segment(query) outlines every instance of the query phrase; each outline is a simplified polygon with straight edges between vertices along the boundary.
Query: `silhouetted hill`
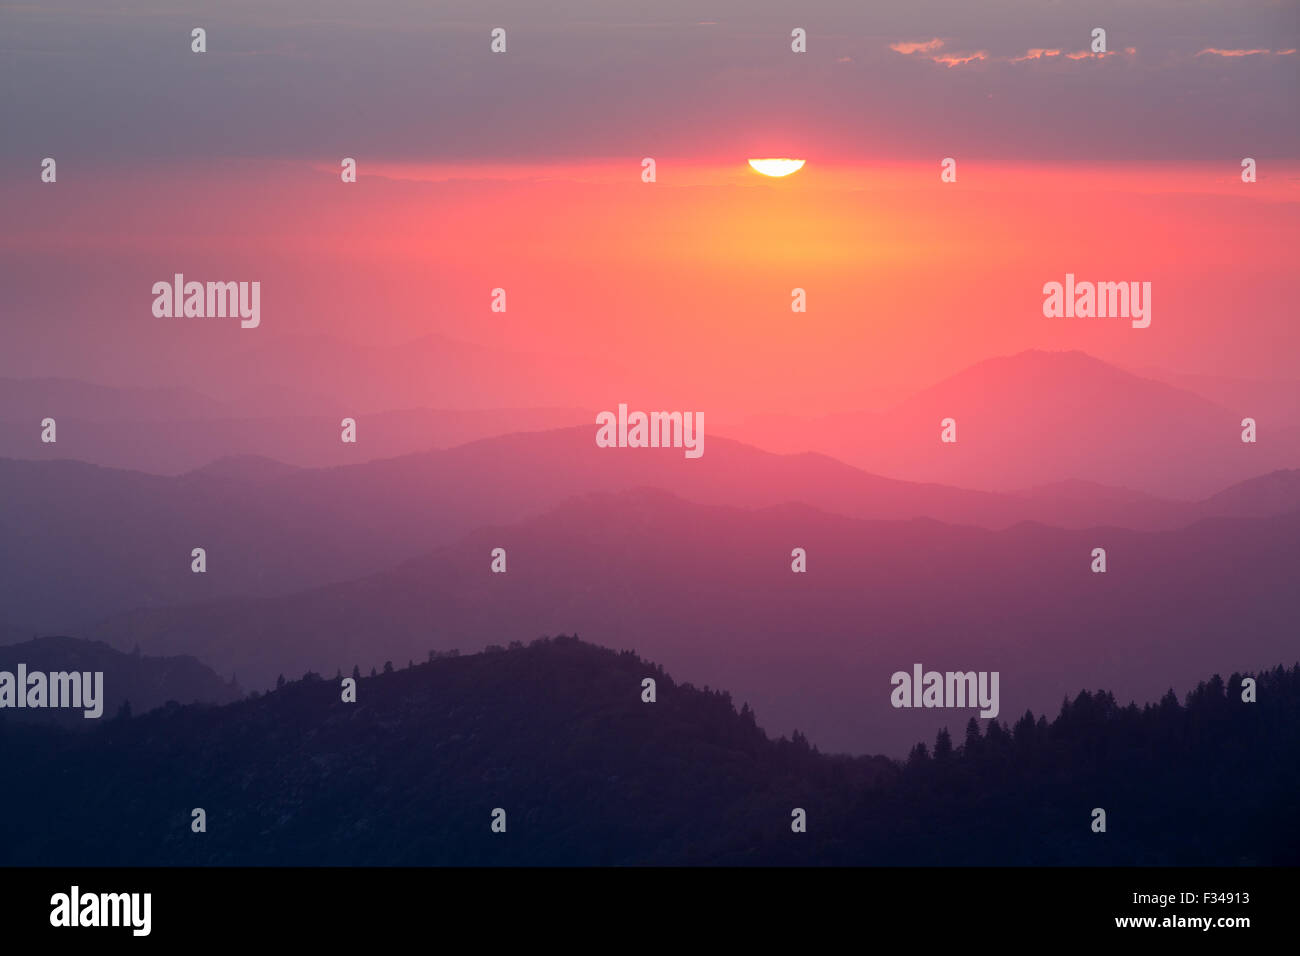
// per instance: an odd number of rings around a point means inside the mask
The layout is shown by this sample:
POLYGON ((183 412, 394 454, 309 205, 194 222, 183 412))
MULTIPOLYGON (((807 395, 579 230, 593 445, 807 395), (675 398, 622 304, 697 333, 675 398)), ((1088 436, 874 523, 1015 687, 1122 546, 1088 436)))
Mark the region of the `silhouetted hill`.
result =
POLYGON ((1266 517, 1294 509, 1300 498, 1300 470, 1279 470, 1232 486, 1212 496, 1200 505, 1206 515, 1266 517))
POLYGON ((1181 702, 1171 690, 1156 704, 1120 706, 1111 692, 1081 692, 1065 699, 1054 722, 1028 711, 981 728, 973 721, 912 750, 899 785, 867 791, 846 826, 845 844, 871 847, 881 860, 926 865, 1296 865, 1300 860, 1300 829, 1292 818, 1300 786, 1300 663, 1255 674, 1257 700, 1243 701, 1243 673, 1201 682, 1181 702), (1091 826, 1096 808, 1106 811, 1106 832, 1094 832, 1091 826))
MULTIPOLYGON (((798 501, 830 512, 874 520, 928 519, 999 529, 1029 520, 1067 528, 1106 525, 1143 528, 1175 527, 1206 516, 1201 505, 1063 496, 1004 495, 880 478, 821 455, 776 455, 720 438, 706 438, 705 457, 689 461, 679 449, 602 449, 594 445, 595 426, 515 434, 435 451, 335 468, 285 470, 224 466, 169 478, 72 462, 0 460, 0 526, 13 544, 0 552, 0 641, 40 631, 76 632, 113 611, 241 595, 268 596, 372 573, 455 540, 478 526, 509 524, 540 514, 575 495, 652 486, 700 503, 760 508, 798 501), (196 546, 207 549, 207 574, 191 574, 191 553, 196 546)), ((1287 509, 1293 489, 1275 503, 1279 512, 1287 509)))
POLYGON ((326 398, 270 394, 224 405, 181 389, 114 389, 77 382, 0 379, 0 457, 41 461, 73 459, 103 466, 172 476, 194 470, 217 458, 259 456, 302 467, 330 467, 393 457, 518 432, 570 427, 594 420, 594 413, 574 408, 491 409, 368 409, 337 395, 326 398), (340 422, 345 416, 357 420, 357 443, 340 442, 340 422), (42 443, 40 423, 47 415, 57 420, 58 442, 42 443))
POLYGON ((208 463, 188 473, 189 475, 254 483, 282 479, 301 470, 297 467, 272 459, 256 455, 235 455, 224 457, 208 463))
POLYGON ((1250 416, 1260 421, 1269 421, 1273 427, 1292 429, 1300 424, 1300 381, 1271 379, 1244 379, 1227 376, 1178 373, 1155 367, 1131 369, 1135 374, 1193 392, 1243 417, 1250 416))
POLYGON ((124 702, 128 702, 136 714, 161 706, 169 701, 185 704, 199 702, 222 704, 237 700, 243 695, 237 684, 223 680, 207 666, 190 656, 156 657, 118 651, 101 641, 92 641, 63 636, 49 636, 0 647, 0 670, 15 672, 16 664, 23 663, 29 672, 103 672, 103 716, 95 720, 87 720, 79 709, 7 709, 0 712, 0 719, 58 723, 87 730, 98 721, 113 717, 124 702))
POLYGON ((1070 480, 1083 480, 1125 486, 1166 498, 1201 498, 1227 485, 1274 469, 1300 467, 1300 433, 1294 424, 1295 414, 1271 419, 1265 407, 1221 406, 1187 389, 1135 375, 1079 351, 1053 352, 1033 350, 979 362, 881 412, 842 413, 814 420, 785 417, 755 418, 722 434, 777 452, 819 451, 874 473, 902 479, 1000 491, 1070 480), (1257 419, 1260 437, 1255 445, 1240 442, 1241 420, 1248 415, 1257 419), (940 421, 952 417, 957 423, 957 443, 940 443, 940 421))
POLYGON ((725 693, 678 684, 653 664, 566 637, 479 655, 444 659, 359 680, 356 703, 341 702, 339 680, 309 675, 270 694, 220 707, 173 707, 103 725, 89 734, 0 724, 8 777, 0 793, 0 862, 7 865, 364 864, 1014 864, 1296 863, 1294 812, 1300 762, 1300 666, 1259 675, 1258 704, 1241 703, 1239 675, 1205 684, 1182 706, 1171 694, 1157 706, 1120 708, 1107 694, 1080 694, 1053 723, 1030 715, 923 754, 920 747, 906 765, 880 758, 850 758, 820 754, 802 739, 770 741, 725 693), (1092 808, 1107 810, 1107 833, 1090 831, 1092 808), (191 832, 192 809, 206 811, 206 833, 191 832), (807 833, 791 831, 796 807, 807 813, 807 833), (641 701, 646 676, 657 681, 655 703, 641 701), (506 811, 504 834, 490 829, 495 808, 506 811))
POLYGON ((1294 622, 1300 618, 1300 512, 1268 519, 1209 519, 1176 531, 1064 530, 1027 523, 996 532, 929 521, 876 522, 851 519, 792 504, 757 510, 698 505, 651 488, 576 498, 535 519, 473 531, 455 543, 373 576, 281 597, 126 612, 96 625, 95 633, 120 647, 195 654, 223 673, 235 670, 249 687, 266 688, 280 671, 292 673, 423 657, 429 649, 476 651, 490 643, 574 630, 615 648, 638 648, 686 679, 726 687, 751 702, 779 734, 800 727, 819 745, 845 751, 903 753, 912 740, 932 735, 945 717, 932 710, 894 711, 887 700, 888 675, 917 661, 938 667, 1000 671, 1005 712, 1048 706, 1079 686, 1105 684, 1126 697, 1145 699, 1172 685, 1183 691, 1206 672, 1256 666, 1295 645, 1294 622), (1108 573, 1091 573, 1092 549, 1107 548, 1108 573), (807 550, 807 573, 791 573, 792 548, 807 550), (506 549, 507 573, 491 573, 491 551, 506 549))
POLYGON ((173 419, 202 420, 222 415, 226 410, 222 403, 187 387, 115 387, 62 378, 40 378, 20 379, 0 377, 0 421, 27 424, 26 433, 39 441, 39 422, 46 417, 101 423, 119 421, 150 423, 173 419))
MULTIPOLYGON (((603 363, 509 353, 429 335, 400 346, 367 347, 315 335, 266 343, 209 358, 204 386, 221 401, 185 388, 117 388, 64 379, 0 379, 0 457, 43 460, 70 458, 121 468, 176 475, 223 456, 254 454, 308 467, 345 465, 525 431, 582 425, 617 395, 648 394, 603 363), (59 420, 60 439, 54 446, 40 443, 38 424, 47 414, 59 420), (341 416, 357 418, 359 443, 346 446, 337 439, 341 416)), ((779 454, 817 452, 894 479, 997 491, 1080 480, 1132 487, 1163 498, 1195 499, 1272 469, 1300 467, 1300 405, 1294 383, 1129 372, 1082 352, 1029 351, 987 359, 881 409, 844 411, 817 417, 767 413, 730 426, 711 413, 709 431, 779 454), (1258 421, 1259 442, 1243 446, 1239 439, 1241 419, 1250 416, 1258 421), (958 443, 939 443, 940 420, 957 419, 958 443)))
POLYGON ((604 360, 596 362, 585 356, 517 351, 479 344, 434 333, 396 344, 374 344, 340 339, 325 334, 293 335, 260 341, 231 353, 214 355, 195 370, 203 387, 212 394, 239 393, 277 382, 297 392, 317 392, 326 381, 332 398, 360 411, 402 408, 524 408, 544 406, 590 407, 615 390, 629 387, 635 375, 604 360))

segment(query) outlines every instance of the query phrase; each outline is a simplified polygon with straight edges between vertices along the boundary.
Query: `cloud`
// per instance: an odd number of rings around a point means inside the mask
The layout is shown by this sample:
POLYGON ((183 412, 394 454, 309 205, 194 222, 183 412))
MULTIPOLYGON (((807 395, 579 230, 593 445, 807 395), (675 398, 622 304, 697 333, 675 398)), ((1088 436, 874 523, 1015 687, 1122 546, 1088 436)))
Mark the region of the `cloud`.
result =
POLYGON ((965 55, 953 54, 946 54, 942 56, 929 57, 932 61, 943 64, 950 68, 954 66, 967 64, 976 61, 981 61, 988 58, 987 51, 978 51, 974 53, 965 55))
POLYGON ((936 38, 926 41, 913 42, 909 41, 896 41, 889 44, 890 48, 905 55, 920 52, 928 52, 940 49, 944 46, 944 41, 936 38))
POLYGON ((1267 49, 1227 49, 1211 48, 1207 47, 1196 54, 1197 57, 1208 54, 1224 57, 1239 57, 1257 55, 1268 55, 1271 51, 1267 49))
POLYGON ((1019 62, 1047 57, 1053 57, 1061 55, 1061 49, 1030 48, 1024 56, 1010 58, 1010 62, 1019 62))
MULTIPOLYGON (((1186 0, 1145 0, 1109 30, 1112 63, 1093 63, 1089 40, 1090 20, 1064 24, 1038 18, 1034 0, 1002 0, 998 7, 1024 8, 1025 16, 920 22, 907 0, 852 5, 844 0, 813 0, 813 6, 839 11, 822 25, 826 71, 801 70, 770 83, 782 60, 757 59, 749 45, 753 24, 741 16, 692 29, 708 8, 687 0, 661 0, 669 28, 643 28, 598 0, 565 0, 564 6, 593 12, 579 22, 558 22, 533 0, 496 0, 529 26, 506 56, 487 58, 481 26, 440 5, 377 0, 379 15, 358 23, 343 18, 351 0, 287 0, 270 5, 215 4, 206 55, 190 54, 187 33, 157 17, 158 0, 16 0, 40 12, 0 19, 0 76, 10 60, 24 80, 7 84, 0 98, 0 165, 25 162, 33 147, 96 156, 96 163, 245 157, 303 159, 350 154, 439 163, 526 161, 566 162, 593 157, 642 156, 649 140, 662 155, 758 155, 759 150, 928 155, 959 132, 991 155, 1050 154, 1208 158, 1220 154, 1222 136, 1246 139, 1259 154, 1300 157, 1294 75, 1263 67, 1295 65, 1300 33, 1290 22, 1250 28, 1239 6, 1206 5, 1189 32, 1169 33, 1186 0), (1070 135, 1070 117, 1106 110, 1114 119, 1081 142, 1070 135), (863 97, 873 77, 900 90, 897 97, 863 97), (1135 46, 1150 62, 1138 78, 1120 44, 1135 46), (77 25, 91 15, 103 42, 86 45, 77 25), (1266 49, 1271 53, 1236 59, 1198 50, 1266 49), (1212 100, 1220 129, 1207 133, 1203 104, 1212 100), (625 68, 613 71, 598 50, 616 50, 625 68), (798 129, 784 129, 778 117, 799 110, 798 129), (182 134, 158 138, 159 123, 182 134), (1044 145, 1040 122, 1056 137, 1044 145), (846 133, 843 115, 860 116, 846 133), (976 73, 982 84, 962 85, 976 73)), ((749 0, 747 7, 777 8, 782 0, 749 0)), ((1241 6, 1266 6, 1276 0, 1242 0, 1241 6)))
MULTIPOLYGON (((932 53, 945 47, 945 40, 934 38, 927 41, 896 41, 889 44, 890 48, 899 53, 906 55, 918 53, 932 53)), ((925 59, 950 67, 987 59, 987 51, 981 50, 973 53, 948 53, 926 56, 925 59)))
POLYGON ((1110 51, 1102 53, 1094 53, 1085 50, 1066 54, 1059 48, 1030 48, 1021 56, 991 56, 986 49, 968 53, 955 51, 933 53, 947 46, 945 41, 936 38, 928 41, 896 41, 890 44, 890 48, 901 54, 930 53, 923 58, 950 68, 983 61, 1013 63, 1061 57, 1071 60, 1090 59, 1099 59, 1124 53, 1131 56, 1137 52, 1135 47, 1127 47, 1122 51, 1110 51))

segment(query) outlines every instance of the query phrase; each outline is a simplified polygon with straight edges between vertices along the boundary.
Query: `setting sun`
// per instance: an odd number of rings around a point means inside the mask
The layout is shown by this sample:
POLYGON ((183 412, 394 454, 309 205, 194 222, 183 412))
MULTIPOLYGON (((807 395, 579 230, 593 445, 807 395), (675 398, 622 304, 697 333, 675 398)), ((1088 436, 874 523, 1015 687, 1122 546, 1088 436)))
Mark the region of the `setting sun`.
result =
POLYGON ((804 166, 805 160, 801 159, 779 158, 767 158, 765 159, 749 159, 748 163, 755 171, 770 177, 784 177, 796 172, 804 166))

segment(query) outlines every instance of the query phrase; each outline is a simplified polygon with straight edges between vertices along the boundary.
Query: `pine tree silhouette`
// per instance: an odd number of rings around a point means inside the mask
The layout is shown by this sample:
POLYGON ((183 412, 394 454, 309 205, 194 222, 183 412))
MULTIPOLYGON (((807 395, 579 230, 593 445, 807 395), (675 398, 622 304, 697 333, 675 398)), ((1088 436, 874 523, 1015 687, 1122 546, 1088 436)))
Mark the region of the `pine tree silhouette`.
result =
POLYGON ((946 760, 952 757, 953 751, 953 747, 950 734, 946 727, 939 731, 936 737, 934 748, 934 757, 936 761, 946 760))

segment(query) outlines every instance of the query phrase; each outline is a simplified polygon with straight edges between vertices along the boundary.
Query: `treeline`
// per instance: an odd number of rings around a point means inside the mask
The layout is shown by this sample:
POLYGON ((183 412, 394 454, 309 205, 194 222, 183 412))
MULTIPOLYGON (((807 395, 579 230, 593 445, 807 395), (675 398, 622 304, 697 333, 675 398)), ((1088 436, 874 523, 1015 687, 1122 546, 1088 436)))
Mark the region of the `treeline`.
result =
POLYGON ((1121 706, 1109 692, 1083 693, 1065 701, 1054 721, 1028 712, 1010 724, 991 721, 984 730, 970 720, 960 742, 941 730, 932 746, 916 745, 892 787, 864 794, 852 823, 854 849, 893 862, 964 864, 1195 864, 1212 865, 1300 863, 1300 826, 1293 811, 1300 797, 1300 665, 1250 675, 1213 676, 1179 701, 1171 689, 1157 704, 1121 706), (1105 832, 1097 831, 1096 810, 1104 811, 1105 832))
POLYGON ((1242 675, 1207 681, 1181 702, 1172 694, 1146 707, 1120 706, 1108 693, 1085 693, 1065 702, 1054 721, 1028 713, 1012 723, 969 724, 960 742, 945 733, 904 760, 820 754, 801 734, 772 741, 726 692, 677 683, 658 665, 562 636, 474 655, 450 656, 358 678, 356 703, 342 703, 339 684, 314 675, 226 706, 175 706, 107 721, 91 733, 73 734, 50 728, 0 725, 7 785, 0 789, 0 864, 281 864, 606 865, 649 864, 1246 864, 1299 862, 1294 811, 1300 785, 1300 666, 1254 674, 1256 703, 1241 701, 1242 675), (192 810, 205 810, 207 832, 192 831, 192 810), (641 701, 646 677, 656 681, 656 703, 641 701), (806 814, 806 832, 793 832, 794 810, 806 814), (495 810, 504 810, 505 833, 492 832, 495 810), (1093 831, 1096 809, 1105 811, 1106 832, 1093 831))

